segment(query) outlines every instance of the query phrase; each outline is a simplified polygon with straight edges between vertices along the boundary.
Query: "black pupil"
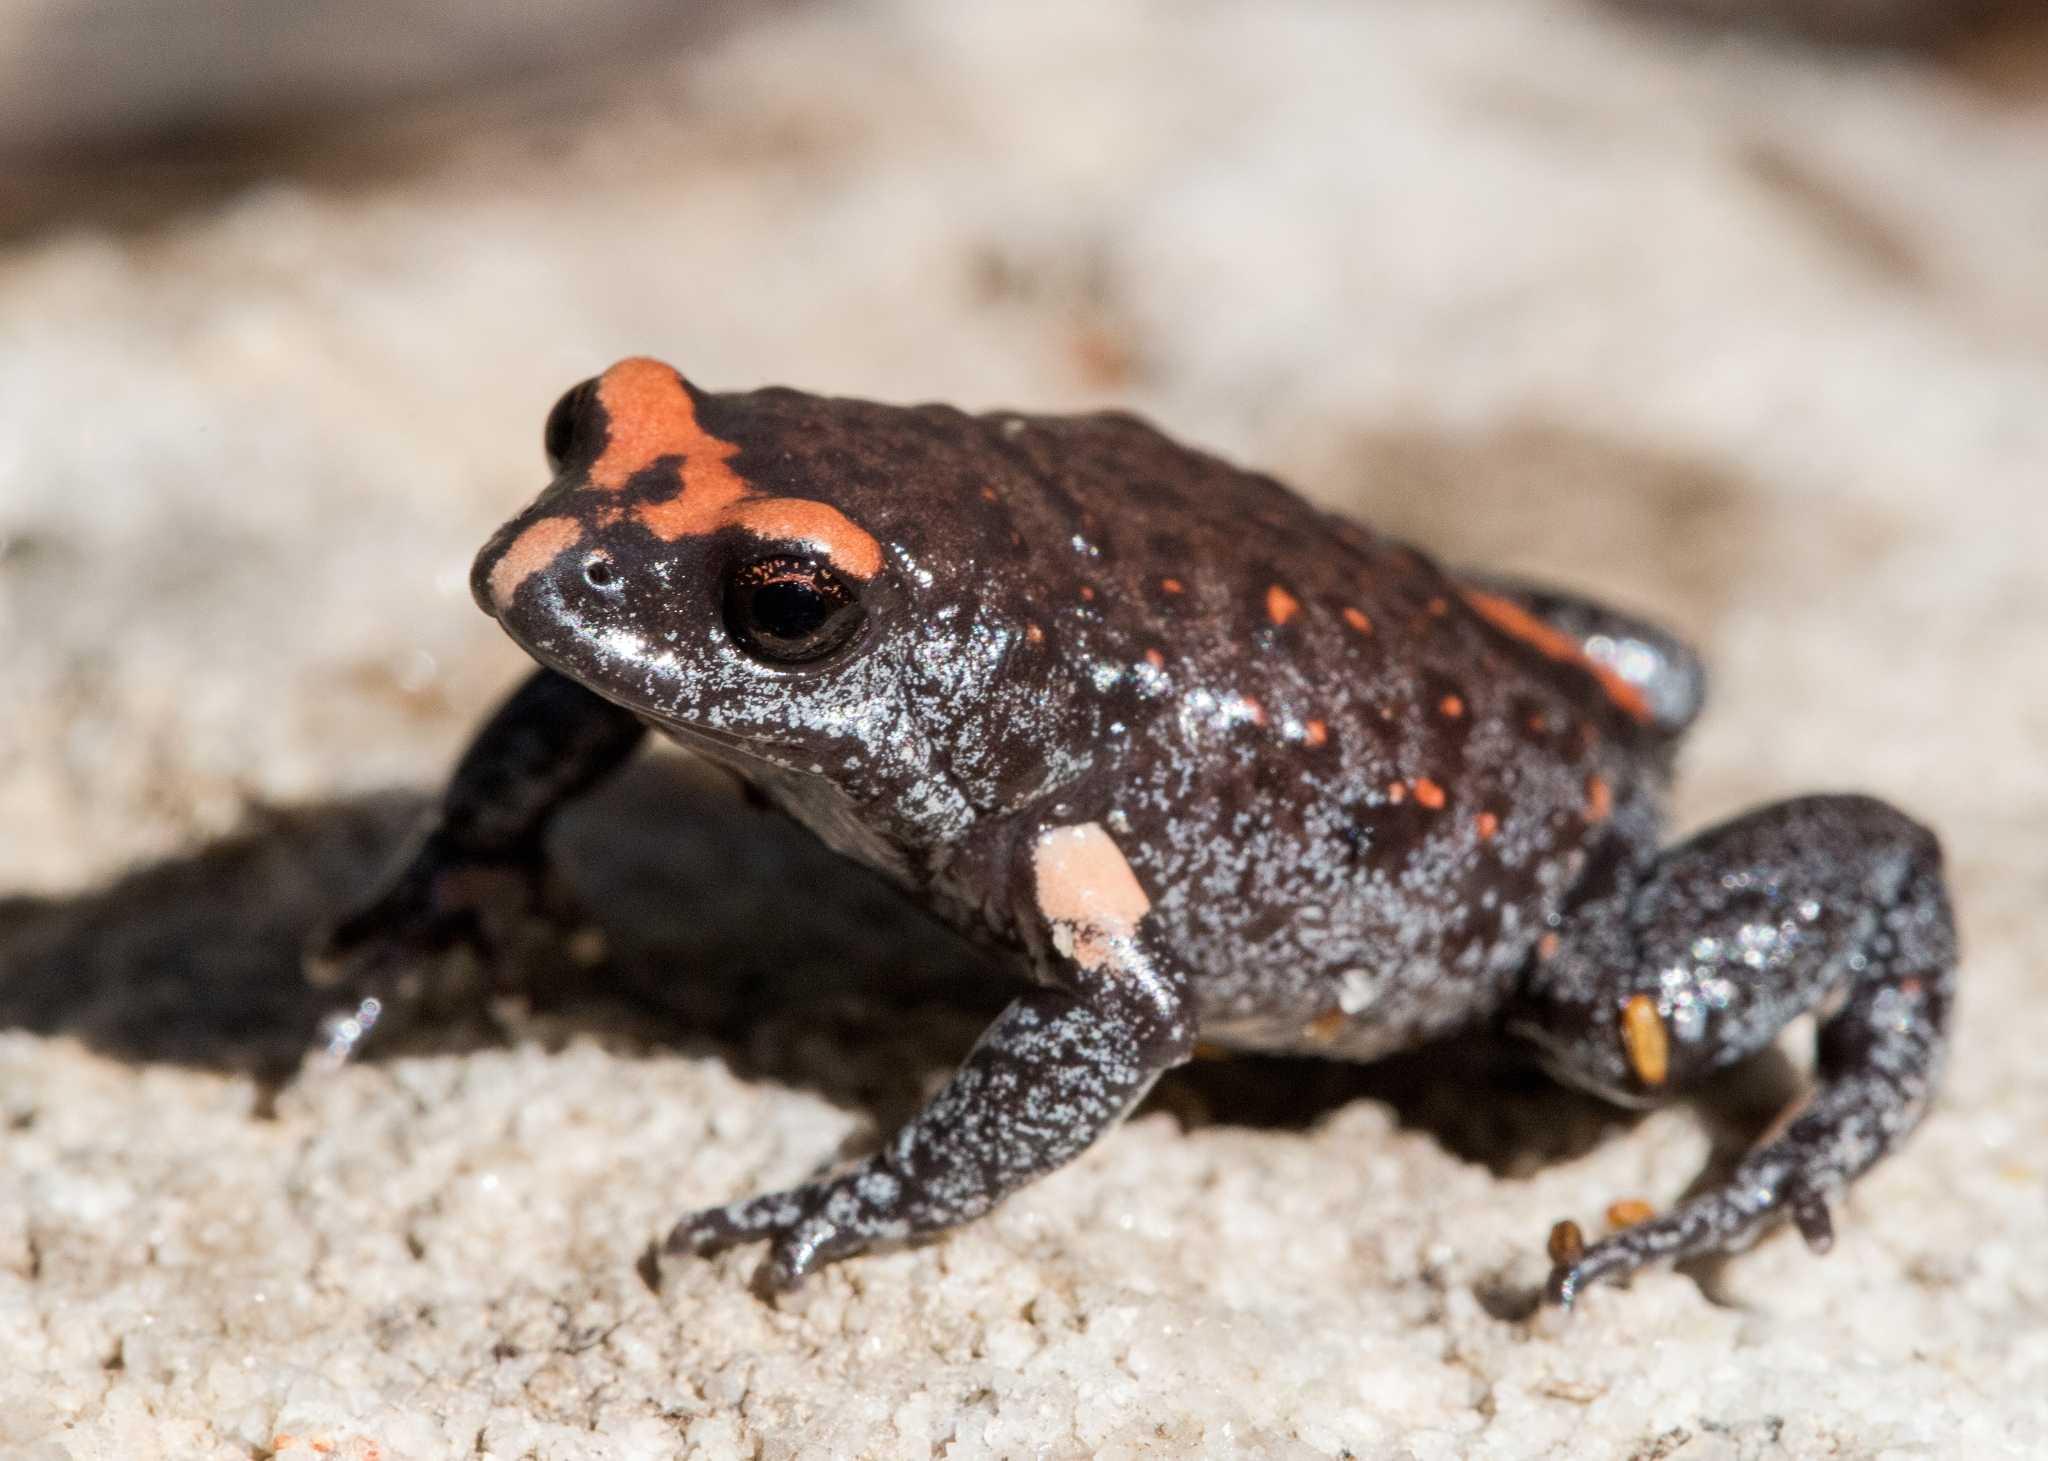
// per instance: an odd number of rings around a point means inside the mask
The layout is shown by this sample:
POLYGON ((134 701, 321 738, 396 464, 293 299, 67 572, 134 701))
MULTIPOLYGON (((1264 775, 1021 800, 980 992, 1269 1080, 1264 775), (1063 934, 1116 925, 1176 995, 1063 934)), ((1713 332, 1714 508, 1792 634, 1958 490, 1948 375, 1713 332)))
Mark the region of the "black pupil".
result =
POLYGON ((821 659, 848 643, 862 626, 863 614, 855 593, 826 564, 801 557, 776 557, 741 566, 728 582, 726 605, 727 624, 736 641, 754 657, 781 664, 799 664, 821 659))
POLYGON ((803 641, 818 630, 829 616, 832 607, 811 583, 792 578, 765 583, 755 590, 749 607, 753 621, 764 636, 785 641, 803 641))

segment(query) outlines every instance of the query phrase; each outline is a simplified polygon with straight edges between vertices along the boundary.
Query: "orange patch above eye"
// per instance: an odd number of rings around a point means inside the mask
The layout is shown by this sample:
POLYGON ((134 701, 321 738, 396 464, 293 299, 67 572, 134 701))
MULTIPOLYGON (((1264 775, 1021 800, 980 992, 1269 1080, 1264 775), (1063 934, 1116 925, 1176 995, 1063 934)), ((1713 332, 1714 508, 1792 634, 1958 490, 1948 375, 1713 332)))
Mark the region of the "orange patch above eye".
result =
POLYGON ((650 531, 667 542, 735 526, 757 537, 802 542, 819 548, 841 571, 860 579, 872 578, 883 565, 880 543, 833 506, 810 499, 760 494, 729 464, 740 448, 709 433, 698 421, 695 400, 675 369, 655 360, 634 357, 614 365, 599 379, 598 396, 607 416, 607 444, 587 473, 590 490, 619 493, 633 477, 668 458, 679 458, 677 492, 669 498, 635 505, 632 514, 650 531))

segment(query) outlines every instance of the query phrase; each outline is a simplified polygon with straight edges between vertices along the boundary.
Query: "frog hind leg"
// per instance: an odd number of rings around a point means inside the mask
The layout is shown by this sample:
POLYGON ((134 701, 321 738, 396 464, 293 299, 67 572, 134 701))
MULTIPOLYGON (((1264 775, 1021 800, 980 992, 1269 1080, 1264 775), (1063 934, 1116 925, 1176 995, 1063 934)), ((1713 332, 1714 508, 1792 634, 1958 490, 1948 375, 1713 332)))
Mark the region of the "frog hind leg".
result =
POLYGON ((1466 575, 1460 581, 1481 593, 1505 600, 1573 641, 1582 656, 1608 670, 1640 692, 1654 726, 1666 735, 1679 736, 1693 723, 1704 706, 1708 680, 1702 662, 1692 649, 1668 630, 1586 599, 1522 580, 1466 575))
POLYGON ((1832 1243, 1828 1202, 1914 1129, 1925 1111, 1946 1048, 1958 948, 1934 836, 1885 803, 1861 796, 1816 796, 1767 806, 1715 827, 1664 853, 1646 871, 1576 907, 1540 949, 1505 1020, 1510 1033, 1529 1039, 1557 1077, 1623 1104, 1649 1106, 1678 1094, 1703 1076, 1768 1046, 1790 1020, 1809 1010, 1819 1014, 1815 1086, 1739 1164, 1726 1184, 1587 1246, 1568 1223, 1553 1233, 1550 1297, 1568 1306, 1589 1282, 1622 1277, 1651 1262, 1741 1249, 1779 1216, 1789 1216, 1816 1252, 1832 1243))

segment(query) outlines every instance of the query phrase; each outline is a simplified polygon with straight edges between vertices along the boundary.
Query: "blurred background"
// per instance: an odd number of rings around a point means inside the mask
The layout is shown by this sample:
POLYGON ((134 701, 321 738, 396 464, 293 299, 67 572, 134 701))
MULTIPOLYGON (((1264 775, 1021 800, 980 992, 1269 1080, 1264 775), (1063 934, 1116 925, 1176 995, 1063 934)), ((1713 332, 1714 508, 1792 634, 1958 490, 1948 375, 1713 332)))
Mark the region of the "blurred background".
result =
MULTIPOLYGON (((300 1455, 275 1437, 303 1376, 360 1378, 312 1409, 391 1454, 666 1455, 687 1394, 703 1454, 1146 1454, 1156 1414, 1204 1417, 1170 1451, 1275 1441, 1268 1454, 2027 1454, 2048 1405, 2041 895, 2048 893, 2048 5, 2043 0, 0 0, 0 1024, 75 1033, 128 1059, 0 1033, 0 1444, 78 1424, 100 1455, 300 1455), (650 353, 716 390, 780 383, 883 398, 1048 410, 1124 405, 1454 561, 1604 593, 1703 648, 1714 675, 1707 717, 1687 744, 1677 819, 1685 828, 1755 802, 1823 787, 1894 798, 1943 833, 1971 950, 1959 1058, 1930 1133, 1861 1188, 1842 1252, 1815 1266, 1795 1243, 1738 1267, 1773 1321, 1647 1278, 1570 1343, 1536 1341, 1504 1293, 1534 1290, 1543 1227, 1635 1189, 1667 1199, 1698 1171, 1708 1145, 1677 1110, 1581 1160, 1602 1119, 1582 1104, 1472 1106, 1440 1081, 1253 1128, 1139 1121, 1112 1152, 948 1244, 859 1265, 816 1309, 772 1313, 720 1278, 652 1302, 627 1262, 680 1193, 744 1190, 870 1139, 972 1035, 971 1023, 891 1046, 888 1023, 764 1025, 667 1062, 522 1046, 379 1068, 288 1094, 277 1125, 220 1075, 163 1070, 170 1027, 262 1028, 287 1063, 303 1044, 295 948, 311 920, 386 856, 413 803, 376 794, 434 784, 523 659, 469 602, 470 555, 544 483, 540 424, 558 393, 622 355, 650 353), (242 1416, 207 1451, 140 1416, 242 1416), (835 1416, 822 1450, 786 1440, 792 1416, 835 1416), (487 1131, 494 1199, 459 1184, 487 1131), (403 1363, 346 1349, 401 1334, 403 1363)), ((828 962, 872 954, 887 919, 857 892, 828 962)), ((680 841, 636 807, 594 824, 593 844, 680 841)), ((636 885, 644 908, 740 857, 636 885)), ((750 900, 713 965, 759 936, 750 900)))

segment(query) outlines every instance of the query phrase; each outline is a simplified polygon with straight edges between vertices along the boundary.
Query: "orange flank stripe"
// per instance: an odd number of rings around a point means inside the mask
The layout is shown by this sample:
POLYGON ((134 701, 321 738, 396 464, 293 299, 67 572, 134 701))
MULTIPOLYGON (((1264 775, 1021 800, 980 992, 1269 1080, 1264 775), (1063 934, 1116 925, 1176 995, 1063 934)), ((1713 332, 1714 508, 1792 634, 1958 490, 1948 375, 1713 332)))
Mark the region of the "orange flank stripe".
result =
POLYGON ((1572 638, 1511 601, 1497 595, 1469 589, 1462 592, 1467 604, 1497 629, 1534 648, 1553 660, 1582 668, 1596 678, 1609 698, 1633 719, 1646 724, 1653 718, 1641 691, 1610 668, 1589 658, 1572 638))

